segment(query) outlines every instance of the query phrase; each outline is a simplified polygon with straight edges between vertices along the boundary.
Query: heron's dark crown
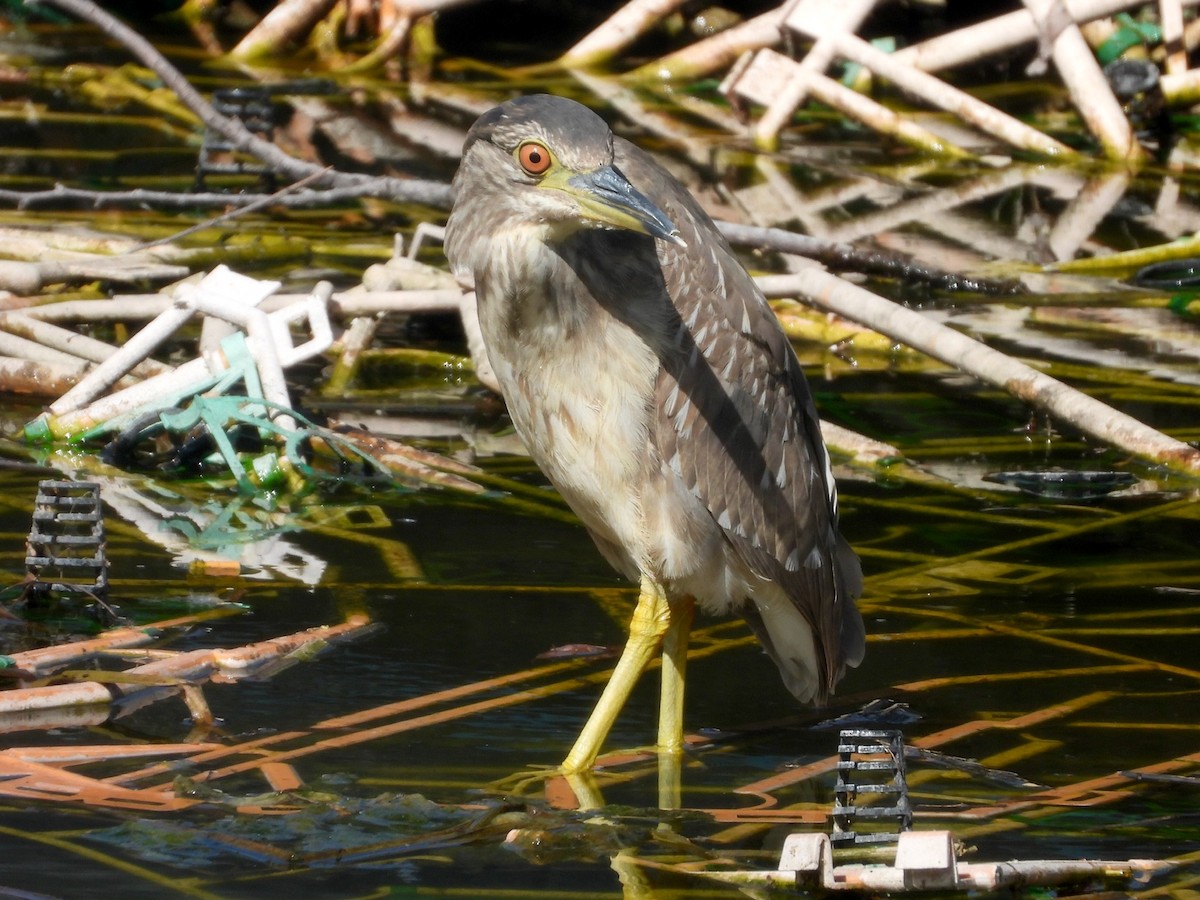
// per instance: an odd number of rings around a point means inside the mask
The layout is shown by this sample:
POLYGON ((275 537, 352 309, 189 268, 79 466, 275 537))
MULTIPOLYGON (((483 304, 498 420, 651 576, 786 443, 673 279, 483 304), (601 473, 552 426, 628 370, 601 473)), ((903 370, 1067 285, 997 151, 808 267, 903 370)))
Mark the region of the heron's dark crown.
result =
POLYGON ((510 154, 522 142, 533 139, 542 141, 570 168, 576 171, 585 171, 613 162, 613 135, 607 123, 592 110, 572 100, 547 94, 537 94, 520 97, 497 106, 479 118, 469 131, 464 146, 464 156, 477 141, 488 141, 510 154))

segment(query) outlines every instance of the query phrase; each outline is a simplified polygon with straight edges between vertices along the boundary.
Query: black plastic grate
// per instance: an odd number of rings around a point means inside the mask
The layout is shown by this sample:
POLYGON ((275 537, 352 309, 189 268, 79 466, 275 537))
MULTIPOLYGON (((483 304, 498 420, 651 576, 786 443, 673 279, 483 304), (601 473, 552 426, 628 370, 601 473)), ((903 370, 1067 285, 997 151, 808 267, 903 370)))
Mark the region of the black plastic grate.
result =
POLYGON ((842 731, 839 741, 837 771, 831 840, 835 843, 871 844, 896 841, 900 833, 911 829, 912 813, 908 798, 904 759, 904 741, 901 731, 848 729, 842 731))
POLYGON ((55 592, 79 593, 102 599, 107 594, 107 566, 103 517, 100 499, 100 487, 97 483, 45 480, 39 483, 30 532, 27 539, 25 563, 30 584, 28 590, 33 595, 55 592))

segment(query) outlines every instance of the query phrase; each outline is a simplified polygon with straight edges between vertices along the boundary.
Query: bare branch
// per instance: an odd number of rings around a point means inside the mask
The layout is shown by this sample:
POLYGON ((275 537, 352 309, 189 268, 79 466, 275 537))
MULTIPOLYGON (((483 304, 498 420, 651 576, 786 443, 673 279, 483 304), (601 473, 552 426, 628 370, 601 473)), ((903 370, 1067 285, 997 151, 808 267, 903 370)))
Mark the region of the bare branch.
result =
POLYGON ((174 234, 140 245, 136 250, 143 250, 170 243, 192 234, 254 211, 274 204, 287 195, 295 193, 320 178, 324 172, 318 172, 287 186, 272 194, 255 200, 228 212, 192 226, 174 234))

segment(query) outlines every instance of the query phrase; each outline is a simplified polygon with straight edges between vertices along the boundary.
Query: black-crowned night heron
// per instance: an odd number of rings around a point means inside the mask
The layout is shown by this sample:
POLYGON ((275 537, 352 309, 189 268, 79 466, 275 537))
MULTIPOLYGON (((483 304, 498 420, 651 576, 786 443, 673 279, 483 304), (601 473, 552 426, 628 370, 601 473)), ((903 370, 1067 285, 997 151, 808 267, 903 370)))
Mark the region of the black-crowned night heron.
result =
POLYGON ((455 199, 446 234, 446 253, 458 278, 473 281, 486 350, 514 423, 534 460, 586 526, 606 559, 641 586, 627 645, 591 717, 562 767, 569 773, 589 768, 645 665, 663 647, 659 750, 681 750, 684 672, 694 600, 708 614, 742 613, 798 699, 822 703, 848 666, 858 665, 864 650, 863 623, 854 603, 862 585, 858 560, 838 531, 836 493, 811 396, 794 352, 766 301, 715 226, 681 184, 644 152, 614 134, 598 115, 573 101, 539 94, 506 102, 485 114, 470 128, 454 184, 455 199))

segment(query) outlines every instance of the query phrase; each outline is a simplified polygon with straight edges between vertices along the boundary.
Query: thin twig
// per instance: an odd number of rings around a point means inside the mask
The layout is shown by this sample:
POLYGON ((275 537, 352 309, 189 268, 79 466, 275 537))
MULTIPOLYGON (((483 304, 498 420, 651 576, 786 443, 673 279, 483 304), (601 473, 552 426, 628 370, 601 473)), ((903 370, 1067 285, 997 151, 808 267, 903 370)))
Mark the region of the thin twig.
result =
POLYGON ((824 27, 820 22, 801 20, 795 22, 795 26, 814 39, 827 38, 839 55, 862 65, 907 93, 951 113, 979 129, 997 137, 1011 145, 1045 157, 1057 159, 1075 159, 1078 155, 1067 146, 969 94, 913 67, 899 63, 893 57, 853 34, 824 27))
POLYGON ((975 278, 932 268, 906 258, 884 252, 863 250, 846 243, 824 240, 779 229, 730 223, 722 221, 715 224, 732 244, 753 246, 808 257, 838 270, 851 270, 888 277, 920 280, 946 290, 994 294, 1012 294, 1022 290, 1016 282, 975 278))
POLYGON ((269 195, 255 200, 228 212, 192 226, 174 234, 138 246, 129 252, 135 252, 174 242, 190 235, 277 203, 282 197, 300 190, 315 182, 326 172, 331 170, 327 168, 308 176, 269 195))

